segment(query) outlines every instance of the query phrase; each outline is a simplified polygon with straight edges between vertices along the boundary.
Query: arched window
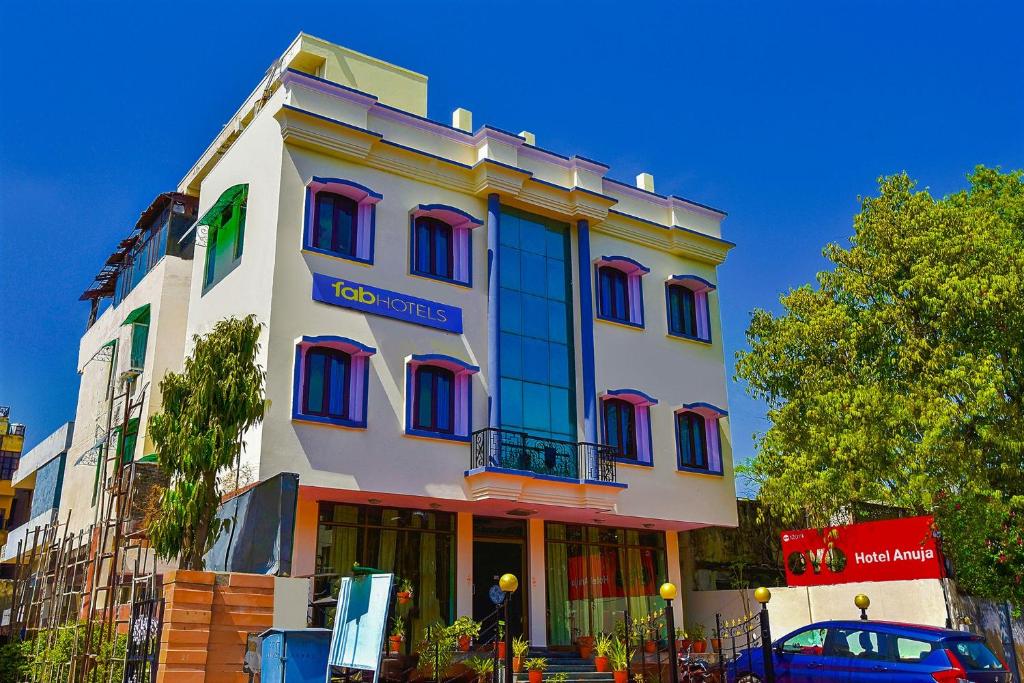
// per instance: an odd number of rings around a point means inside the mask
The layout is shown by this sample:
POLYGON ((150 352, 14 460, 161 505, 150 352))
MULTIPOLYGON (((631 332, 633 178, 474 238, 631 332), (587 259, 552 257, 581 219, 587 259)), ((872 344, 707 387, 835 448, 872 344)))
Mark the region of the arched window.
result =
POLYGON ((350 257, 355 256, 358 238, 357 229, 358 205, 355 200, 335 193, 323 191, 316 194, 316 203, 314 219, 314 229, 312 235, 312 246, 318 249, 350 257))
POLYGON ((605 444, 612 447, 616 450, 618 457, 630 459, 637 459, 636 421, 635 408, 633 404, 620 399, 608 399, 603 402, 604 418, 605 444))
POLYGON ((451 280, 453 276, 454 257, 453 248, 453 231, 450 225, 436 218, 424 216, 415 219, 414 270, 416 274, 451 280))
POLYGON ((603 444, 611 447, 616 451, 615 456, 624 461, 635 464, 653 465, 653 454, 650 424, 650 407, 658 404, 656 399, 636 389, 617 389, 608 391, 600 396, 601 406, 603 444))
POLYGON ((470 437, 471 411, 471 377, 480 369, 458 359, 439 354, 422 354, 407 357, 406 392, 406 433, 415 436, 468 442, 470 437))
POLYGON ((413 425, 415 429, 443 434, 452 434, 454 430, 455 397, 454 386, 455 379, 453 371, 442 368, 423 364, 416 369, 415 386, 416 390, 413 409, 413 425))
POLYGON ((411 213, 410 254, 410 273, 459 285, 472 286, 472 230, 482 225, 482 221, 455 207, 439 204, 418 205, 411 213))
POLYGON ((358 183, 345 179, 313 177, 307 186, 307 211, 303 247, 310 251, 369 264, 373 264, 375 205, 382 199, 381 195, 358 183))
POLYGON ((632 259, 622 256, 602 256, 596 262, 597 315, 599 319, 640 328, 644 328, 644 317, 641 278, 648 273, 649 269, 632 259))
POLYGON ((712 283, 696 275, 675 275, 666 282, 666 299, 669 335, 708 342, 711 340, 708 294, 716 288, 712 283))
POLYGON ((707 403, 695 403, 685 405, 675 413, 676 440, 678 463, 678 469, 683 470, 722 474, 723 468, 719 429, 719 420, 727 415, 727 412, 707 403))
POLYGON ((314 347, 306 353, 303 401, 303 413, 307 415, 343 419, 349 419, 349 385, 351 370, 351 358, 348 354, 335 349, 314 347))
POLYGON ((362 428, 366 426, 366 408, 369 362, 369 358, 376 350, 344 337, 322 336, 318 337, 303 337, 298 343, 296 349, 295 383, 293 402, 293 420, 324 423, 347 427, 362 428))

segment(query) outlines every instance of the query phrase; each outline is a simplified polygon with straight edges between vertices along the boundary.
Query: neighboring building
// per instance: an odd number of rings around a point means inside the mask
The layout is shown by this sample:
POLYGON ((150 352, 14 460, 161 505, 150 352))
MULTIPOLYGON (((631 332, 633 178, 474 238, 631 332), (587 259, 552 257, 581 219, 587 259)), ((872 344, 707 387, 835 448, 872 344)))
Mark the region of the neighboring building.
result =
POLYGON ((354 561, 391 570, 415 583, 414 635, 432 620, 484 614, 492 608, 488 595, 497 575, 510 570, 521 577, 511 627, 538 645, 567 646, 576 635, 610 630, 623 613, 644 614, 658 605, 657 588, 666 579, 682 585, 678 531, 737 523, 716 269, 733 245, 720 237, 723 212, 680 197, 655 193, 651 175, 638 175, 636 186, 610 179, 605 164, 543 149, 529 132, 513 134, 487 126, 473 129, 469 111, 456 110, 451 126, 427 119, 426 77, 303 34, 294 41, 177 188, 200 197, 186 339, 208 331, 223 317, 253 313, 266 326, 258 360, 266 369, 269 406, 264 422, 246 434, 243 457, 262 481, 285 470, 301 476, 293 574, 348 572, 354 561))
POLYGON ((146 438, 147 417, 160 409, 159 381, 168 370, 180 370, 184 355, 184 340, 194 244, 187 234, 196 217, 196 198, 178 193, 162 193, 144 211, 130 234, 120 242, 82 298, 92 303, 88 328, 80 341, 78 367, 80 383, 74 433, 68 453, 64 476, 65 487, 60 500, 60 520, 63 524, 70 510, 69 531, 84 529, 95 521, 100 471, 108 442, 126 462, 153 452, 146 438), (109 304, 101 313, 101 304, 109 304))
POLYGON ((24 444, 25 425, 10 422, 10 407, 0 405, 0 544, 5 544, 12 517, 16 519, 20 509, 25 507, 24 495, 17 492, 12 485, 12 478, 20 460, 24 444))
MULTIPOLYGON (((121 457, 138 459, 152 451, 144 432, 147 417, 160 407, 157 385, 165 372, 180 368, 194 334, 205 334, 224 316, 254 314, 265 325, 258 361, 267 370, 265 421, 245 435, 243 461, 262 481, 284 471, 300 475, 292 575, 350 571, 353 561, 391 570, 414 583, 416 602, 410 617, 413 637, 430 621, 487 613, 496 576, 510 570, 522 580, 512 604, 512 632, 527 632, 534 645, 566 646, 578 635, 611 630, 624 613, 643 614, 660 604, 657 585, 668 579, 682 586, 679 531, 737 524, 716 269, 733 245, 720 237, 723 212, 680 197, 655 193, 651 175, 638 175, 636 186, 610 179, 605 164, 542 149, 530 132, 512 134, 487 126, 473 130, 469 111, 457 109, 451 126, 427 119, 427 77, 301 33, 171 194, 161 195, 82 297, 94 302, 79 356, 81 387, 61 506, 82 526, 93 521, 98 462, 109 426, 123 422, 122 391, 146 397, 121 457), (163 224, 149 219, 169 212, 171 239, 156 238, 163 224), (100 315, 100 301, 111 296, 114 304, 100 315)), ((329 586, 318 579, 313 589, 319 597, 329 586)))
POLYGON ((19 549, 23 555, 30 554, 37 540, 35 530, 55 522, 62 490, 67 451, 72 441, 75 423, 67 422, 22 457, 11 479, 12 486, 21 495, 25 503, 16 520, 12 518, 6 543, 0 550, 0 562, 7 563, 16 561, 19 549))

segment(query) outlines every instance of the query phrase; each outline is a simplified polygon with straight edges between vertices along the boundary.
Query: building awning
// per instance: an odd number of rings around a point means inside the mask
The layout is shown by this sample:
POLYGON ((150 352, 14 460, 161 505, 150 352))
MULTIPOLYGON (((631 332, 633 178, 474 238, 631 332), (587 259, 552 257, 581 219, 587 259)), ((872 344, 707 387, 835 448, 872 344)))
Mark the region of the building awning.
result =
POLYGON ((138 323, 148 324, 150 320, 150 304, 146 304, 139 307, 130 312, 122 324, 122 326, 138 323))
POLYGON ((240 184, 228 188, 220 197, 211 208, 206 211, 200 219, 196 222, 196 226, 207 226, 212 229, 220 228, 221 218, 226 207, 244 202, 247 196, 248 188, 248 184, 240 184))

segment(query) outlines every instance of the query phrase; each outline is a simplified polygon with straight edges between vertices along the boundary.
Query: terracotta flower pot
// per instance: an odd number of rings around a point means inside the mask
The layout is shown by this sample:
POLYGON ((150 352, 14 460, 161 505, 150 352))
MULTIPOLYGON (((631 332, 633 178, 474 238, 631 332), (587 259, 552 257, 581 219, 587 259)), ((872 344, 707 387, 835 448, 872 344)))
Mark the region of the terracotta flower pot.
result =
POLYGON ((655 653, 657 650, 657 642, 653 640, 647 640, 644 644, 644 651, 647 653, 655 653))
POLYGON ((702 640, 697 640, 692 643, 693 651, 695 653, 702 653, 706 652, 707 646, 706 640, 700 639, 702 640))
POLYGON ((610 666, 608 657, 604 656, 596 656, 594 660, 595 664, 595 668, 597 672, 606 672, 610 671, 610 666))
POLYGON ((717 652, 721 652, 721 639, 717 638, 711 638, 711 645, 712 651, 717 652))
POLYGON ((523 662, 521 657, 513 657, 512 660, 513 671, 518 673, 522 671, 522 666, 523 662))
POLYGON ((503 662, 506 656, 506 643, 500 640, 497 644, 497 651, 498 659, 503 662))
POLYGON ((396 655, 400 653, 401 647, 403 640, 403 636, 389 636, 389 653, 392 655, 396 655))
POLYGON ((677 640, 677 652, 685 654, 689 649, 691 644, 691 640, 687 638, 688 639, 683 639, 677 640))
POLYGON ((535 670, 529 670, 528 677, 529 683, 542 683, 543 679, 543 671, 535 670))
POLYGON ((459 637, 458 642, 458 646, 460 651, 464 652, 468 652, 470 647, 470 636, 464 635, 459 637))
POLYGON ((628 683, 628 675, 629 673, 626 669, 621 671, 613 671, 613 677, 614 683, 628 683))
POLYGON ((407 604, 411 601, 412 597, 412 593, 408 591, 402 591, 397 593, 397 599, 399 604, 403 605, 407 604))
POLYGON ((578 652, 581 659, 589 659, 593 653, 595 639, 591 636, 580 636, 577 639, 578 652))

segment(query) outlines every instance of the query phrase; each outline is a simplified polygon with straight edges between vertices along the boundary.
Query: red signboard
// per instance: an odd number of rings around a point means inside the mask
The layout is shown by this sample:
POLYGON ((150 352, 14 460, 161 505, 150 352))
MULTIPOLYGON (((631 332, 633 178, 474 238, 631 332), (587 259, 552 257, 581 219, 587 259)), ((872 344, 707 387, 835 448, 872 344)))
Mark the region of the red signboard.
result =
POLYGON ((932 530, 932 516, 922 516, 815 529, 782 532, 782 548, 788 586, 807 586, 869 581, 881 581, 943 577, 943 566, 932 530))

